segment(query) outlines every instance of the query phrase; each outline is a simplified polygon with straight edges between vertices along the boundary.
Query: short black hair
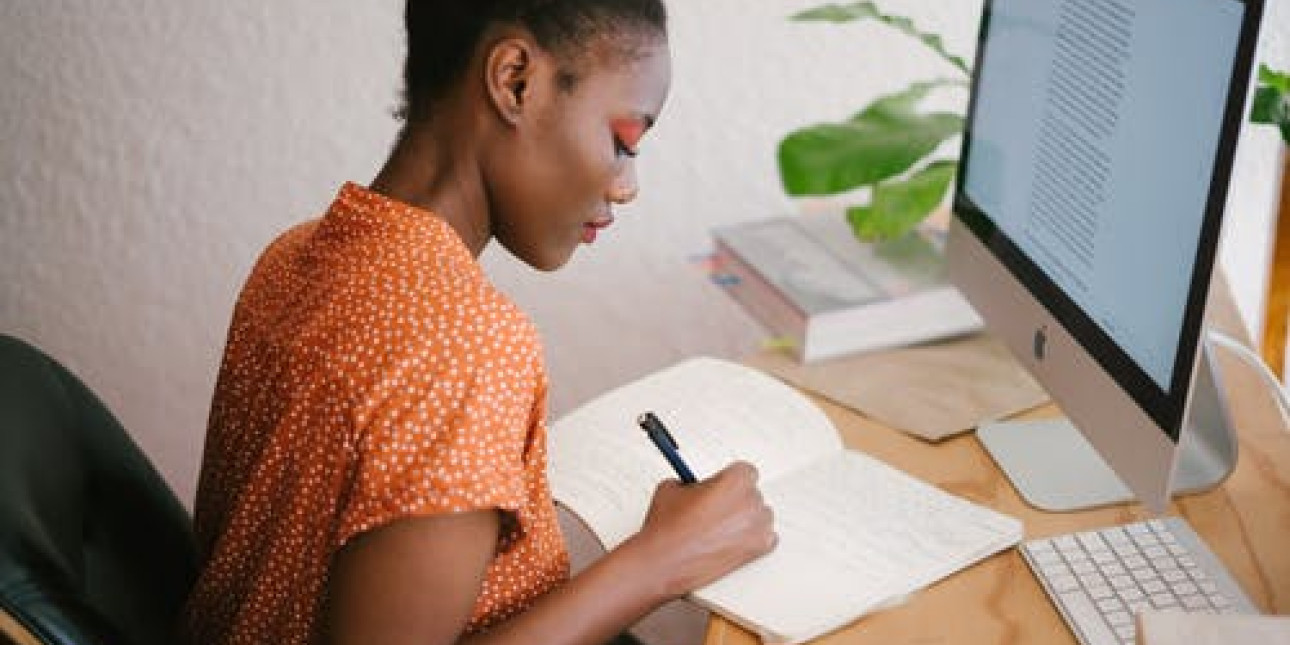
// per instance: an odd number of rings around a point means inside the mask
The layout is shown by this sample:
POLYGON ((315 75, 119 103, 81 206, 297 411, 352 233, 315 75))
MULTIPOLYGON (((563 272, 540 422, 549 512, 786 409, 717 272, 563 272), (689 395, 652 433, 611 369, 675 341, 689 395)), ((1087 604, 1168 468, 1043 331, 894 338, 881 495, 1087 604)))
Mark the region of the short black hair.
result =
MULTIPOLYGON (((600 35, 666 36, 667 15, 662 0, 407 0, 405 12, 407 55, 404 71, 403 105, 396 114, 413 122, 428 118, 432 104, 443 96, 464 73, 486 30, 492 25, 515 25, 527 29, 541 46, 561 58, 564 63, 576 61, 600 35)), ((561 84, 569 88, 575 81, 572 71, 562 70, 561 84)), ((632 46, 629 41, 619 43, 629 54, 632 46)))

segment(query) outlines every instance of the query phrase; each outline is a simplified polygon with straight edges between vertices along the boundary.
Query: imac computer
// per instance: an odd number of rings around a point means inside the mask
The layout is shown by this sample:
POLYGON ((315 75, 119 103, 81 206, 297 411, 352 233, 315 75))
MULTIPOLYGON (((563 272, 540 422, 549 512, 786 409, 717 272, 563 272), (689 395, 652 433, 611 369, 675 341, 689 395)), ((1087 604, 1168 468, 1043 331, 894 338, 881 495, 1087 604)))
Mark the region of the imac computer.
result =
MULTIPOLYGON (((985 0, 948 246, 949 275, 995 334, 1050 393, 1068 418, 1060 423, 991 425, 977 429, 980 440, 1026 500, 1041 508, 1066 511, 1135 499, 1161 515, 1174 492, 1208 489, 1225 479, 1235 462, 1235 442, 1205 338, 1205 316, 1237 136, 1243 122, 1263 0, 985 0)), ((1135 616, 1148 609, 1257 614, 1257 609, 1203 540, 1179 517, 1159 518, 1025 541, 1019 551, 1074 634, 1085 645, 1128 645, 1136 639, 1135 616)))
POLYGON ((1135 498, 1155 512, 1164 511, 1172 493, 1212 488, 1229 473, 1235 458, 1235 446, 1205 341, 1205 315, 1237 136, 1243 122, 1263 0, 986 0, 982 20, 947 251, 950 276, 995 334, 1050 393, 1070 423, 990 426, 979 431, 983 443, 1029 503, 1050 510, 1086 508, 1135 498))

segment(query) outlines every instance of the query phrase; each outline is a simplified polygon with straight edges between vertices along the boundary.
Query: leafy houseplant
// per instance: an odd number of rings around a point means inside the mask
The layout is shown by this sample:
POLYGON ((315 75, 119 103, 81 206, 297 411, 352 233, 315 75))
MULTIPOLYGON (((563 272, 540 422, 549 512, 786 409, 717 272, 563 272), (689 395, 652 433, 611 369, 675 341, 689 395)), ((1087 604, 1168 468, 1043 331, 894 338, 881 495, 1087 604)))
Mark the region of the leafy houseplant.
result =
POLYGON ((1259 86, 1254 97, 1250 118, 1252 122, 1275 125, 1279 128, 1284 143, 1290 147, 1290 73, 1276 71, 1265 65, 1261 65, 1258 76, 1259 86))
POLYGON ((778 164, 784 189, 791 196, 835 195, 868 187, 869 203, 849 206, 845 214, 856 236, 864 241, 901 238, 941 204, 957 170, 956 159, 926 160, 945 141, 961 133, 964 120, 960 114, 944 112, 922 113, 918 105, 934 90, 948 86, 966 87, 969 70, 963 59, 946 51, 940 36, 920 31, 910 19, 882 13, 874 2, 864 1, 845 5, 829 4, 795 14, 792 20, 843 23, 866 19, 875 20, 913 39, 949 63, 958 77, 918 81, 901 91, 880 97, 844 122, 817 124, 794 131, 781 141, 778 152, 778 164))

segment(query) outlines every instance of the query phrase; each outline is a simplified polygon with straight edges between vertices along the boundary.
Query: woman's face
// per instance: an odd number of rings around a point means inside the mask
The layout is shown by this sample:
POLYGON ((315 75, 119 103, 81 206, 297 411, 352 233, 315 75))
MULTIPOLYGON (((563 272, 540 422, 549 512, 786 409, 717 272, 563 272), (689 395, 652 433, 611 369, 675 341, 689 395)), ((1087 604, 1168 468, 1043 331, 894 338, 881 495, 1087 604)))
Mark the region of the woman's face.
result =
POLYGON ((534 81, 546 84, 546 92, 534 93, 533 118, 508 152, 513 158, 501 161, 502 170, 488 183, 491 212, 490 230, 495 238, 513 254, 537 269, 551 271, 565 264, 580 244, 590 244, 613 222, 613 205, 629 203, 636 195, 635 159, 644 134, 653 125, 667 96, 671 75, 667 42, 660 38, 641 45, 636 56, 626 58, 619 53, 590 52, 582 74, 571 90, 557 89, 554 72, 534 81))

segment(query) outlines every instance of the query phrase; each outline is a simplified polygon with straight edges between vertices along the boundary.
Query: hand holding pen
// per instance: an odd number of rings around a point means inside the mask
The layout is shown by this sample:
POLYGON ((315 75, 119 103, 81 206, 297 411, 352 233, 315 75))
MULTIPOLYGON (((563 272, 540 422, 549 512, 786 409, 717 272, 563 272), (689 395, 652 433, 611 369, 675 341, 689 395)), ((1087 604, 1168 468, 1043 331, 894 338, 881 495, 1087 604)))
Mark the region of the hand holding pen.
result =
POLYGON ((664 586, 675 596, 683 595, 772 550, 777 541, 772 514, 757 486, 758 474, 756 468, 747 462, 734 462, 700 483, 681 457, 678 444, 672 434, 654 414, 645 411, 637 419, 637 423, 675 471, 679 480, 665 480, 658 485, 637 541, 649 554, 650 570, 664 576, 664 586))

